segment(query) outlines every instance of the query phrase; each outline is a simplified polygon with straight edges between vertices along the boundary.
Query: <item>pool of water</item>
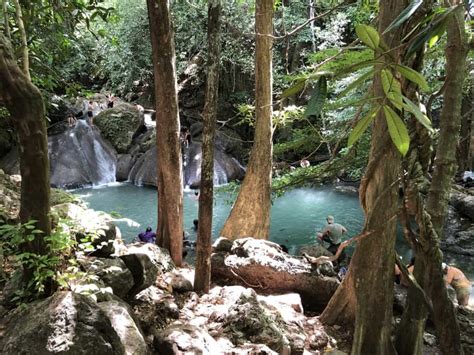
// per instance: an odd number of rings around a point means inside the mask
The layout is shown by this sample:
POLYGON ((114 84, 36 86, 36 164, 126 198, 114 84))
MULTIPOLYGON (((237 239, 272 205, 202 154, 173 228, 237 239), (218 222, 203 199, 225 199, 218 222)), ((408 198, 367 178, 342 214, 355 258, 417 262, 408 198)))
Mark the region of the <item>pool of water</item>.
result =
MULTIPOLYGON (((315 233, 323 228, 326 223, 325 219, 327 215, 333 215, 337 223, 344 225, 348 230, 348 236, 354 236, 360 233, 363 225, 364 216, 357 195, 344 194, 327 187, 318 188, 302 188, 289 191, 274 200, 271 209, 270 240, 288 246, 290 254, 296 254, 301 246, 316 242, 315 233)), ((148 226, 156 229, 157 215, 157 194, 155 188, 145 187, 138 187, 125 183, 81 189, 72 192, 86 202, 90 208, 114 214, 118 213, 121 217, 115 223, 120 227, 124 241, 131 242, 142 231, 148 226)), ((214 199, 213 228, 213 237, 217 238, 229 213, 235 196, 222 189, 216 188, 214 199)), ((184 227, 189 235, 189 239, 195 241, 196 233, 193 229, 193 221, 198 215, 198 202, 194 191, 189 190, 184 192, 184 227)), ((470 280, 474 280, 474 258, 455 254, 445 256, 447 262, 462 269, 470 280)), ((407 263, 410 257, 410 251, 400 234, 397 243, 397 250, 407 263)), ((192 250, 187 260, 192 262, 194 254, 192 250)), ((471 298, 474 302, 474 289, 471 298)))

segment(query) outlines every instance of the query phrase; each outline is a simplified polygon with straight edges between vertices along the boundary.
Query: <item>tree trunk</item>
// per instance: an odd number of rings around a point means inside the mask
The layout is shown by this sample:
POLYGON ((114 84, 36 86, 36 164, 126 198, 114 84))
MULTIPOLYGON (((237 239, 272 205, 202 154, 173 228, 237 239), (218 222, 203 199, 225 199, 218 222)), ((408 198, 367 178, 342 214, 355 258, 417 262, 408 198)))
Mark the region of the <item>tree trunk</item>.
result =
POLYGON ((147 0, 152 46, 154 66, 154 72, 156 115, 156 135, 158 159, 157 172, 158 198, 158 225, 157 234, 159 243, 170 251, 171 257, 177 266, 182 265, 183 215, 183 201, 182 184, 183 178, 179 137, 180 127, 177 94, 177 84, 175 70, 175 51, 171 17, 168 0, 147 0))
POLYGON ((50 201, 49 166, 47 136, 45 121, 45 111, 42 96, 38 88, 33 85, 29 79, 20 69, 15 60, 12 49, 6 37, 0 34, 0 99, 5 105, 11 115, 14 126, 18 135, 20 158, 20 170, 22 179, 21 190, 20 221, 24 223, 30 220, 36 220, 36 228, 42 231, 33 241, 26 246, 26 250, 37 254, 44 255, 48 253, 48 249, 43 237, 51 234, 51 226, 49 217, 50 201))
POLYGON ((457 151, 458 172, 471 171, 473 168, 472 161, 471 148, 472 124, 473 119, 474 115, 473 113, 474 107, 473 102, 474 98, 473 91, 474 79, 471 74, 471 80, 470 87, 466 95, 463 96, 461 108, 461 128, 460 139, 457 151))
POLYGON ((214 147, 215 125, 217 113, 217 106, 219 79, 220 39, 220 24, 221 0, 209 0, 208 5, 208 51, 206 99, 203 116, 203 132, 202 153, 201 176, 199 203, 199 218, 197 242, 197 249, 194 286, 196 291, 203 291, 207 293, 210 287, 211 273, 211 250, 212 230, 213 196, 214 156, 214 147))
POLYGON ((21 50, 22 56, 23 72, 28 79, 31 80, 29 70, 29 57, 27 39, 26 33, 23 21, 21 6, 18 0, 13 0, 15 6, 16 12, 16 19, 18 27, 21 40, 21 50))
POLYGON ((466 67, 465 65, 468 48, 464 22, 464 8, 460 5, 453 13, 449 20, 447 28, 446 65, 446 84, 440 120, 440 131, 431 186, 428 195, 426 207, 431 219, 435 233, 433 241, 438 252, 429 254, 431 260, 428 267, 429 290, 433 304, 434 312, 434 319, 440 343, 440 348, 443 354, 462 354, 459 327, 454 310, 446 289, 441 268, 442 255, 439 251, 439 242, 443 234, 443 225, 445 220, 451 186, 456 170, 456 146, 458 141, 461 119, 462 86, 466 67))
MULTIPOLYGON (((339 319, 334 319, 330 314, 339 312, 338 306, 348 301, 353 305, 345 305, 348 310, 355 309, 355 329, 352 350, 351 354, 394 354, 395 352, 391 341, 393 279, 395 235, 395 221, 393 217, 397 214, 398 202, 398 175, 400 164, 400 156, 390 138, 385 118, 381 112, 374 122, 369 162, 360 190, 360 200, 366 216, 364 231, 377 231, 383 226, 381 231, 362 239, 358 243, 350 266, 349 275, 340 287, 350 289, 338 291, 323 313, 322 319, 339 323, 339 319), (347 301, 340 299, 355 292, 355 297, 348 297, 347 301)), ((383 31, 407 5, 406 1, 391 1, 385 0, 380 2, 379 23, 379 33, 383 31)), ((383 36, 385 41, 390 48, 398 47, 400 39, 400 31, 393 31, 383 36)), ((377 76, 374 81, 374 96, 385 96, 380 80, 377 76)), ((397 61, 399 56, 399 51, 395 50, 391 53, 397 61)), ((349 315, 341 315, 343 320, 351 319, 349 315)))
POLYGON ((273 5, 273 0, 261 0, 256 2, 256 57, 255 61, 256 89, 256 123, 254 143, 245 178, 236 201, 220 235, 232 239, 250 236, 261 239, 269 239, 271 196, 272 143, 272 39, 273 31, 272 27, 273 5))
POLYGON ((4 20, 4 22, 5 36, 10 40, 11 40, 10 27, 9 25, 8 8, 7 0, 2 0, 2 8, 4 20))

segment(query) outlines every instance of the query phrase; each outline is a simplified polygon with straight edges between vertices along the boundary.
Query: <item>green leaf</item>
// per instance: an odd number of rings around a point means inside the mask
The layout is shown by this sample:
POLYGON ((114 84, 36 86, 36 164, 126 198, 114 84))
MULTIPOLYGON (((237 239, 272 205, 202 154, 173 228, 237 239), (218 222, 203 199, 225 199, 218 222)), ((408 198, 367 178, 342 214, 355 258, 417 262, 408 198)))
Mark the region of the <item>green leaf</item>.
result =
POLYGON ((325 102, 327 98, 327 82, 326 77, 323 76, 318 80, 317 84, 312 93, 304 114, 304 118, 312 115, 319 116, 321 112, 325 102))
POLYGON ((390 91, 387 95, 387 97, 393 105, 395 107, 399 110, 402 110, 403 106, 403 94, 402 96, 401 92, 395 91, 390 91))
POLYGON ((376 29, 370 26, 361 24, 356 26, 355 31, 356 29, 356 33, 360 40, 364 43, 369 47, 375 50, 377 48, 378 48, 380 42, 380 38, 378 33, 376 29))
POLYGON ((282 98, 284 98, 292 96, 298 93, 303 90, 306 85, 306 80, 303 80, 296 82, 294 85, 284 90, 282 94, 282 98))
POLYGON ((391 24, 387 27, 383 33, 384 34, 385 34, 394 29, 399 27, 402 24, 408 20, 411 16, 420 6, 423 2, 423 0, 413 0, 399 15, 395 20, 393 20, 391 24))
POLYGON ((339 98, 347 94, 347 93, 360 86, 373 76, 375 69, 373 68, 367 72, 361 75, 347 86, 344 90, 339 93, 337 97, 339 98))
POLYGON ((429 41, 428 44, 429 48, 431 48, 436 44, 440 37, 439 35, 437 35, 433 36, 429 41))
POLYGON ((386 95, 392 90, 392 86, 395 80, 395 79, 392 73, 387 69, 383 69, 381 72, 381 80, 384 92, 386 95))
POLYGON ((376 116, 379 110, 379 107, 377 107, 369 112, 369 113, 360 120, 359 121, 352 131, 348 139, 348 145, 349 147, 353 145, 362 135, 365 132, 376 116))
POLYGON ((397 65, 399 64, 395 65, 396 70, 404 77, 412 82, 417 84, 423 91, 428 91, 429 87, 425 79, 420 73, 409 67, 402 65, 397 65))
POLYGON ((420 123, 431 132, 433 132, 433 130, 431 122, 429 118, 424 114, 423 113, 418 106, 409 99, 408 98, 404 96, 403 99, 404 103, 403 106, 407 111, 411 112, 420 123))
POLYGON ((397 113, 388 106, 384 104, 383 108, 388 127, 389 133, 391 137, 394 144, 402 155, 405 156, 408 151, 409 147, 409 138, 408 131, 404 123, 397 113))

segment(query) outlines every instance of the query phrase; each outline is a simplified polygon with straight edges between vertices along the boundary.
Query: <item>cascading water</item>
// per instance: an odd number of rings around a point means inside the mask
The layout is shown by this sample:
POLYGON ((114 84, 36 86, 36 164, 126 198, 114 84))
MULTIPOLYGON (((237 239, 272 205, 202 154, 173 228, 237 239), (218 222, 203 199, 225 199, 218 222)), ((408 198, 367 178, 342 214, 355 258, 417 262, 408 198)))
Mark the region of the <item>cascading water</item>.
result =
POLYGON ((75 187, 89 184, 96 185, 101 185, 115 182, 116 168, 116 154, 113 148, 107 142, 103 140, 98 130, 93 128, 84 120, 78 120, 74 127, 67 129, 64 133, 49 137, 49 148, 51 164, 51 185, 56 186, 75 187))

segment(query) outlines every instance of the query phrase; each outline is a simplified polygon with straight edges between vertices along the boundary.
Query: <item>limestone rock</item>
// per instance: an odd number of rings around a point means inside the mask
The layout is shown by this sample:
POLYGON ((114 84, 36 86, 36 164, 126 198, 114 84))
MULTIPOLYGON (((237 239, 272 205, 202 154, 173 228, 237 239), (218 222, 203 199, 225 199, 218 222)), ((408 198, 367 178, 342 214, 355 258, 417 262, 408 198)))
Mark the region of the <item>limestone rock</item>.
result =
POLYGON ((165 272, 172 271, 175 267, 168 250, 161 248, 154 244, 150 243, 146 243, 136 242, 138 243, 127 244, 127 253, 132 254, 132 253, 145 254, 149 257, 151 261, 158 269, 160 274, 165 272))
POLYGON ((213 338, 203 329, 192 325, 175 322, 157 335, 154 341, 154 347, 156 352, 163 355, 184 354, 217 354, 221 353, 221 349, 213 338))
POLYGON ((212 247, 215 253, 216 252, 230 252, 233 244, 233 241, 229 239, 223 237, 219 237, 213 244, 212 247))
POLYGON ((461 192, 453 192, 450 197, 450 204, 456 208, 460 213, 470 218, 471 221, 474 221, 474 196, 469 194, 459 193, 461 192))
POLYGON ((125 349, 125 354, 130 355, 146 355, 148 352, 145 340, 139 328, 133 319, 131 310, 127 304, 118 300, 113 300, 99 303, 99 306, 109 319, 113 328, 114 328, 120 339, 125 349))
POLYGON ((117 181, 123 181, 127 180, 131 169, 133 165, 133 158, 131 154, 119 154, 118 157, 117 164, 116 177, 117 181))
POLYGON ((68 218, 72 220, 75 226, 73 231, 79 241, 85 238, 90 240, 96 250, 92 254, 93 256, 108 257, 113 254, 117 248, 116 244, 121 242, 121 237, 120 230, 112 222, 113 218, 106 213, 84 208, 74 204, 66 203, 52 207, 52 212, 63 218, 68 218))
POLYGON ((115 149, 106 141, 102 137, 97 128, 91 126, 83 120, 78 120, 75 126, 69 128, 61 134, 53 135, 48 138, 48 146, 51 172, 50 179, 51 185, 55 187, 76 187, 91 184, 95 185, 109 183, 115 181, 116 162, 117 161, 115 149))
POLYGON ((150 286, 155 284, 159 271, 159 269, 155 266, 150 258, 147 254, 139 253, 131 253, 129 250, 129 254, 119 256, 124 262, 133 275, 134 285, 128 294, 130 298, 131 297, 150 286))
POLYGON ((100 130, 102 136, 110 142, 117 152, 123 154, 127 152, 131 145, 133 138, 143 131, 144 127, 144 118, 134 106, 130 104, 122 103, 110 109, 105 110, 99 113, 94 119, 94 123, 100 130))
POLYGON ((0 342, 0 353, 7 354, 69 354, 73 355, 84 354, 126 354, 124 346, 105 313, 92 301, 87 297, 69 292, 58 292, 49 298, 29 304, 26 309, 18 308, 9 317, 6 321, 6 331, 0 342))
POLYGON ((211 260, 212 264, 212 277, 215 282, 222 282, 241 285, 259 290, 263 290, 267 293, 280 293, 297 292, 302 298, 304 307, 318 311, 324 308, 340 283, 335 277, 322 276, 318 270, 302 258, 293 257, 283 252, 278 244, 272 242, 250 238, 244 238, 234 241, 230 253, 219 252, 213 253, 211 260))
POLYGON ((112 288, 114 294, 121 298, 125 297, 134 285, 134 280, 132 274, 123 261, 119 258, 115 258, 111 259, 87 257, 88 258, 80 258, 79 262, 84 270, 88 272, 96 275, 103 281, 105 285, 112 288))
POLYGON ((173 292, 179 292, 181 293, 193 291, 194 287, 194 270, 180 268, 182 269, 176 269, 170 272, 165 275, 165 282, 169 284, 172 288, 173 292))

